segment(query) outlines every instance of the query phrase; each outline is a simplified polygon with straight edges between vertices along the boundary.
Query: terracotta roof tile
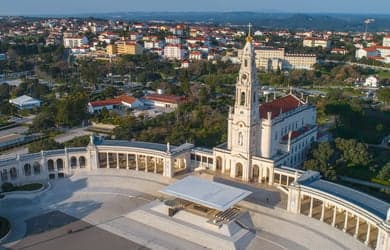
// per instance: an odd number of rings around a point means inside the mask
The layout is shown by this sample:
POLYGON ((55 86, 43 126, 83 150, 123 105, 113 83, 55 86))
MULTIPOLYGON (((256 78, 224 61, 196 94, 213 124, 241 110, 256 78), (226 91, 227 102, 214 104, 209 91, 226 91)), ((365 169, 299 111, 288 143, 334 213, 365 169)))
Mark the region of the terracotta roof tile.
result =
POLYGON ((153 101, 157 101, 162 102, 172 103, 176 104, 183 103, 186 101, 186 97, 182 96, 166 95, 152 94, 150 94, 146 96, 143 98, 149 100, 153 101))
POLYGON ((121 104, 121 101, 117 99, 107 99, 109 100, 94 101, 89 103, 92 107, 96 107, 112 105, 116 105, 121 104))
POLYGON ((267 117, 267 113, 270 112, 272 113, 271 119, 272 119, 276 118, 279 114, 287 112, 295 109, 301 105, 302 103, 298 98, 290 94, 281 98, 275 100, 267 103, 261 104, 259 108, 260 114, 260 118, 262 118, 266 119, 267 117))

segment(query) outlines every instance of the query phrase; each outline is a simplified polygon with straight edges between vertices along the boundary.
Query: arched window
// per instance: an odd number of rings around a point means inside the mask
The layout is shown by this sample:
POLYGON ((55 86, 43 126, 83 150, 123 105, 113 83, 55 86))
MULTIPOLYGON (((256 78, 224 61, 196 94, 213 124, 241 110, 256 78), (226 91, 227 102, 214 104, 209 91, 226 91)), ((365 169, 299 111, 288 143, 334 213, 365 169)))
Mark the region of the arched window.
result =
POLYGON ((10 175, 11 179, 16 179, 18 175, 17 176, 17 171, 15 167, 14 167, 10 169, 10 175))
POLYGON ((27 164, 24 165, 24 170, 25 176, 30 176, 31 174, 31 165, 27 163, 27 164))
POLYGON ((238 143, 241 147, 243 144, 243 137, 242 132, 239 132, 238 139, 238 143))
POLYGON ((242 92, 240 98, 240 105, 245 105, 245 92, 242 92))
POLYGON ((55 171, 54 170, 54 161, 51 159, 49 159, 47 163, 47 167, 49 172, 55 171))
POLYGON ((41 166, 39 162, 34 162, 33 165, 33 169, 34 175, 39 175, 41 171, 41 166))
POLYGON ((57 169, 58 171, 62 171, 64 167, 63 162, 63 160, 61 159, 57 159, 56 161, 57 169))
POLYGON ((248 62, 246 58, 244 61, 245 68, 246 67, 247 67, 248 62))
POLYGON ((71 166, 72 168, 76 168, 77 166, 77 158, 73 156, 71 158, 71 166))
POLYGON ((3 181, 7 181, 8 179, 8 174, 7 169, 4 169, 1 173, 1 180, 3 181))
POLYGON ((79 159, 79 164, 80 168, 85 168, 86 164, 86 160, 84 156, 80 156, 79 159))

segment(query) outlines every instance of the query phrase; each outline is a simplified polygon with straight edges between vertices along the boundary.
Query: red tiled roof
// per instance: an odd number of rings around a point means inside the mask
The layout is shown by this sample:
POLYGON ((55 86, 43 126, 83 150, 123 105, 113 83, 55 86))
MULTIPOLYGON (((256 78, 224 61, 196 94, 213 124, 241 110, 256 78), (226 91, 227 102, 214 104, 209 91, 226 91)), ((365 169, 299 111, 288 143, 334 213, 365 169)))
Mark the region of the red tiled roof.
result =
MULTIPOLYGON (((307 132, 308 131, 314 127, 310 126, 306 126, 304 127, 303 127, 298 130, 292 131, 291 136, 291 140, 292 140, 307 132)), ((285 141, 289 140, 288 139, 288 134, 284 136, 283 136, 282 140, 285 141)))
POLYGON ((155 101, 171 103, 176 104, 182 103, 186 101, 186 97, 182 96, 166 95, 152 94, 150 94, 144 97, 144 98, 148 100, 155 101))
POLYGON ((377 56, 368 56, 369 59, 379 60, 383 60, 384 58, 385 57, 377 56))
POLYGON ((376 46, 377 49, 390 49, 390 46, 376 46))
POLYGON ((92 102, 88 103, 93 107, 96 107, 112 105, 119 105, 123 102, 130 104, 131 104, 136 101, 136 98, 129 96, 125 95, 121 95, 116 98, 112 99, 97 101, 92 102))
POLYGON ((377 49, 375 46, 373 47, 363 48, 365 51, 370 52, 375 52, 377 49))
POLYGON ((302 103, 299 99, 294 96, 291 94, 275 100, 267 103, 261 104, 259 108, 260 114, 260 118, 266 119, 267 117, 267 113, 270 112, 272 113, 271 119, 273 119, 279 115, 279 114, 287 112, 295 109, 301 105, 302 103))
POLYGON ((109 100, 94 101, 89 103, 92 107, 96 107, 112 105, 116 105, 121 104, 121 101, 118 99, 107 99, 109 100))
POLYGON ((131 96, 126 95, 122 95, 116 98, 116 99, 120 100, 120 101, 125 103, 130 104, 134 103, 137 99, 131 96))

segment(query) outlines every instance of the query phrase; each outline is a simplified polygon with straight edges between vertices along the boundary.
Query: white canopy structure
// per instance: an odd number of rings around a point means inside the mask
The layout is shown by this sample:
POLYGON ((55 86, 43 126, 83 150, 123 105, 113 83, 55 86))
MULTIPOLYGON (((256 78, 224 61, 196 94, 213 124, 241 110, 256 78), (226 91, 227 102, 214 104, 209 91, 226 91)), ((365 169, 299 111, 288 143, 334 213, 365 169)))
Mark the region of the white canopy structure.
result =
POLYGON ((13 99, 9 100, 9 102, 17 107, 17 108, 22 109, 30 109, 38 107, 40 107, 41 103, 41 101, 39 100, 26 95, 24 95, 13 99))
POLYGON ((224 211, 230 208, 240 201, 249 196, 252 192, 238 188, 232 187, 224 184, 213 182, 203 179, 191 176, 189 176, 170 185, 160 190, 161 193, 178 198, 189 201, 214 209, 221 211, 224 211))

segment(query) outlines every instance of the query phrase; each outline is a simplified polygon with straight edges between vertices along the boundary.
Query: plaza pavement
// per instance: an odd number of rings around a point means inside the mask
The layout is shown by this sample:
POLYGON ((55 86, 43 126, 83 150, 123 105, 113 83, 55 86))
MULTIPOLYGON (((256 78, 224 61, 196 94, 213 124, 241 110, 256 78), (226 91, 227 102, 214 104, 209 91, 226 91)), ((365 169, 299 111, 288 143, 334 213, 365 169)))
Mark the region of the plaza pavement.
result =
MULTIPOLYGON (((67 249, 93 249, 95 245, 104 246, 104 242, 113 242, 111 249, 140 248, 144 247, 155 249, 200 249, 204 247, 182 239, 178 236, 171 235, 130 219, 126 215, 160 196, 158 190, 173 181, 162 176, 157 178, 139 175, 129 174, 129 171, 112 169, 81 174, 76 174, 70 178, 52 181, 51 189, 32 200, 28 199, 4 199, 0 201, 0 213, 10 219, 13 230, 2 246, 13 249, 49 249, 56 245, 56 250, 67 249), (49 223, 46 217, 53 213, 64 214, 65 225, 57 225, 49 223), (36 230, 31 234, 32 223, 36 223, 36 230), (32 242, 42 242, 39 244, 32 244, 32 242), (70 229, 75 232, 69 234, 70 229)), ((328 225, 301 215, 291 214, 277 206, 265 207, 255 203, 244 201, 239 205, 250 212, 253 221, 242 221, 256 232, 256 236, 246 249, 367 249, 364 245, 352 237, 328 225)), ((256 197, 260 201, 265 199, 261 197, 262 192, 258 192, 256 197)), ((251 186, 240 184, 243 189, 251 186)), ((271 192, 277 196, 275 190, 271 192)))

